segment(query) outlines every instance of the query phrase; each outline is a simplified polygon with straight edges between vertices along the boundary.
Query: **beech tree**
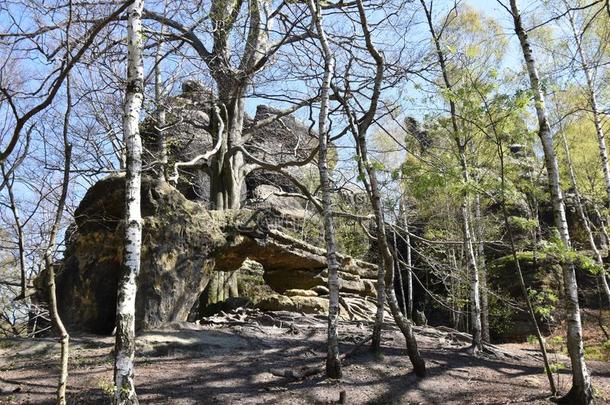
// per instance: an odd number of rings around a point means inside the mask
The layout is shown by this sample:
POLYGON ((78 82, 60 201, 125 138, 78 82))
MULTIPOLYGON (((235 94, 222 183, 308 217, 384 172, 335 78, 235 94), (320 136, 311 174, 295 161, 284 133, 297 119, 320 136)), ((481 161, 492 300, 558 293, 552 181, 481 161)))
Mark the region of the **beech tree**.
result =
POLYGON ((374 122, 379 109, 380 97, 386 71, 386 63, 384 57, 374 44, 365 9, 362 0, 357 0, 358 16, 364 39, 366 53, 374 65, 374 77, 372 81, 371 90, 365 105, 358 103, 358 107, 364 106, 362 116, 357 113, 358 109, 349 102, 359 95, 351 88, 351 72, 347 70, 343 79, 345 88, 335 87, 335 95, 343 108, 348 123, 348 127, 354 138, 358 160, 358 169, 370 199, 376 226, 375 239, 381 261, 378 271, 378 306, 376 320, 373 333, 373 350, 378 350, 381 337, 381 326, 383 322, 384 301, 379 299, 382 288, 393 316, 394 320, 405 338, 408 355, 417 376, 422 377, 426 376, 426 365, 420 354, 410 320, 401 312, 394 287, 395 263, 390 247, 387 234, 385 216, 379 187, 376 167, 369 159, 369 155, 367 143, 367 134, 374 122))

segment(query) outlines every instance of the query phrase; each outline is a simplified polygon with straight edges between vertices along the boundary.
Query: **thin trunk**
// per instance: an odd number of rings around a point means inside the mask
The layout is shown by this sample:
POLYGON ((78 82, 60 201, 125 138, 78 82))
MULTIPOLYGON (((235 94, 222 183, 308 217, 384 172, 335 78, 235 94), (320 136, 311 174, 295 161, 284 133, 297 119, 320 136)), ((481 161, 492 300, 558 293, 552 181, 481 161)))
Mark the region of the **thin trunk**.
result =
POLYGON ((400 264, 402 257, 399 253, 397 245, 396 230, 392 231, 393 241, 393 250, 395 257, 395 266, 397 270, 399 287, 400 292, 401 296, 402 308, 402 312, 408 319, 409 317, 407 310, 407 306, 405 292, 402 275, 402 272, 400 264))
MULTIPOLYGON (((468 193, 465 189, 460 208, 462 219, 462 225, 464 240, 464 247, 466 252, 470 283, 470 297, 472 332, 472 351, 475 352, 482 348, 482 344, 480 293, 479 277, 476 260, 474 253, 472 237, 469 220, 469 202, 468 193)), ((433 40, 439 65, 441 69, 442 76, 445 90, 452 90, 452 85, 450 79, 445 57, 440 41, 440 35, 437 35, 433 22, 432 13, 425 0, 420 0, 426 15, 429 30, 433 40)), ((458 124, 458 119, 456 106, 454 100, 449 98, 449 103, 451 116, 452 134, 457 146, 464 187, 469 183, 469 174, 465 151, 467 141, 462 141, 458 124)))
MULTIPOLYGON (((51 323, 58 333, 60 341, 60 377, 59 375, 56 397, 57 403, 61 405, 66 405, 66 391, 68 375, 69 345, 69 335, 61 318, 58 309, 55 279, 55 270, 53 260, 53 253, 55 250, 57 235, 59 231, 64 210, 69 186, 72 145, 70 144, 68 136, 69 132, 70 118, 72 106, 71 79, 70 74, 66 75, 66 110, 64 116, 62 136, 63 134, 64 154, 64 169, 61 193, 49 235, 49 242, 44 253, 44 262, 46 270, 46 275, 48 300, 51 323)), ((72 1, 68 2, 68 23, 66 27, 66 59, 68 63, 71 57, 70 38, 70 30, 72 19, 72 1)))
POLYGON ((8 173, 6 171, 3 163, 1 166, 4 182, 6 185, 9 197, 10 209, 12 213, 17 233, 18 250, 19 254, 20 282, 21 292, 18 298, 26 299, 27 295, 27 281, 28 281, 25 264, 26 263, 24 239, 23 226, 21 222, 19 211, 13 190, 14 174, 12 181, 9 177, 8 173))
MULTIPOLYGON (((579 61, 587 82, 586 90, 587 90, 590 107, 593 114, 593 120, 596 132, 604 177, 605 186, 608 200, 607 201, 608 207, 610 207, 610 167, 606 144, 597 97, 593 74, 587 58, 582 47, 581 35, 577 32, 572 13, 568 11, 567 15, 571 28, 580 60, 579 61)), ((568 3, 564 1, 567 8, 571 7, 568 3)))
MULTIPOLYGON (((166 109, 164 103, 163 87, 161 75, 162 75, 161 67, 162 61, 162 43, 161 39, 157 45, 157 49, 155 55, 155 78, 154 82, 155 90, 155 106, 157 110, 156 130, 157 134, 157 146, 158 160, 160 168, 158 174, 160 179, 164 181, 168 179, 168 161, 167 144, 165 136, 166 128, 166 109)), ((165 25, 161 25, 161 37, 163 37, 165 30, 165 25)))
POLYGON ((144 81, 142 57, 142 31, 141 18, 144 4, 144 0, 134 0, 128 9, 127 38, 128 47, 127 64, 127 78, 123 122, 123 128, 127 158, 125 189, 125 218, 124 229, 125 235, 122 272, 119 280, 117 298, 117 319, 114 374, 115 389, 114 404, 138 404, 134 381, 135 329, 135 301, 137 289, 137 277, 140 270, 142 232, 141 203, 140 189, 141 191, 142 145, 139 129, 140 112, 142 106, 144 81))
MULTIPOLYGON (((533 306, 525 283, 522 270, 518 256, 513 232, 510 224, 508 212, 506 206, 506 190, 504 156, 504 152, 501 140, 498 144, 498 154, 500 161, 501 191, 502 200, 501 201, 501 206, 504 222, 509 239, 509 244, 515 265, 516 265, 520 288, 526 302, 528 312, 540 349, 543 359, 544 367, 547 377, 552 395, 556 397, 557 391, 546 348, 545 341, 540 330, 533 306)), ((500 139, 497 133, 495 138, 500 139)))
POLYGON ((593 232, 591 228, 589 219, 584 209, 572 163, 570 149, 566 139, 565 135, 562 131, 560 135, 565 154, 566 162, 571 185, 574 191, 576 206, 578 214, 587 234, 590 247, 594 254, 597 265, 601 268, 601 273, 599 276, 599 280, 604 291, 607 299, 610 303, 610 289, 605 276, 605 265, 600 251, 597 246, 593 232))
MULTIPOLYGON (((610 207, 610 167, 606 145, 605 136, 602 126, 594 80, 587 58, 582 48, 581 37, 577 32, 572 13, 567 14, 579 55, 581 67, 586 78, 589 101, 595 127, 607 194, 607 203, 610 207)), ((597 262, 601 266, 602 272, 600 276, 600 281, 609 304, 610 304, 610 287, 606 278, 605 266, 599 250, 596 245, 593 234, 580 200, 580 196, 577 190, 576 180, 569 155, 569 149, 564 135, 562 133, 562 138, 568 161, 570 178, 576 193, 579 215, 585 226, 589 239, 590 244, 595 254, 597 262)), ((564 2, 568 7, 568 4, 564 2)))
POLYGON ((54 222, 52 226, 49 238, 49 244, 44 254, 44 261, 46 270, 47 282, 47 290, 49 305, 49 310, 52 323, 59 335, 60 341, 60 373, 57 390, 57 404, 66 404, 66 390, 68 375, 69 343, 69 335, 62 321, 58 311, 55 278, 55 270, 53 260, 53 253, 55 249, 55 242, 60 225, 65 205, 68 189, 72 146, 68 141, 67 135, 70 112, 71 108, 70 83, 69 77, 66 79, 67 97, 67 107, 64 120, 64 139, 65 155, 64 172, 62 190, 58 204, 54 222))
POLYGON ((476 234, 478 240, 477 245, 479 264, 480 286, 481 294, 480 298, 481 316, 481 330, 483 343, 484 342, 490 343, 489 320, 488 291, 487 282, 487 264, 485 256, 484 241, 483 226, 481 212, 480 194, 477 194, 475 198, 476 234))
MULTIPOLYGON (((370 100, 370 104, 366 112, 360 119, 356 118, 347 101, 340 94, 336 94, 346 111, 351 131, 356 141, 356 149, 362 163, 358 165, 361 178, 368 177, 368 185, 367 189, 375 217, 377 230, 377 246, 382 265, 379 272, 379 279, 383 274, 385 279, 381 282, 385 287, 386 298, 395 321, 405 338, 407 351, 415 372, 417 376, 422 377, 426 376, 426 365, 419 352, 416 339, 412 329, 412 324, 400 311, 394 288, 394 260, 388 243, 383 210, 375 165, 369 161, 366 134, 377 112, 377 107, 384 77, 385 63, 383 56, 375 47, 372 40, 362 0, 356 0, 362 30, 365 38, 367 51, 375 62, 376 70, 372 94, 370 100), (363 171, 363 167, 366 171, 367 177, 363 171)), ((382 312, 385 308, 380 306, 377 310, 382 312)), ((349 93, 349 83, 347 85, 349 93)))
POLYGON ((459 278, 455 275, 459 272, 455 250, 454 248, 450 248, 450 256, 452 267, 452 271, 450 283, 451 283, 452 311, 453 328, 458 330, 459 326, 461 310, 459 304, 460 298, 459 280, 458 282, 459 278))
POLYGON ((329 111, 329 94, 335 61, 326 36, 323 26, 321 6, 313 0, 309 0, 309 8, 317 30, 324 57, 324 75, 321 89, 320 102, 320 109, 318 122, 319 140, 319 159, 318 164, 322 193, 324 228, 327 255, 329 302, 327 345, 326 374, 328 378, 339 379, 342 375, 338 343, 339 299, 339 278, 338 273, 339 265, 336 253, 335 233, 332 211, 331 188, 328 164, 328 130, 327 123, 329 111))
MULTIPOLYGON (((515 31, 518 36, 530 79, 531 89, 533 93, 539 126, 539 135, 543 148, 556 226, 566 250, 571 248, 570 238, 568 229, 556 155, 554 149, 553 138, 549 124, 542 90, 536 65, 526 31, 523 27, 521 17, 515 0, 509 0, 513 17, 515 31)), ((567 323, 567 345, 571 361, 573 378, 571 391, 560 401, 565 403, 588 404, 592 402, 592 390, 590 378, 584 358, 584 349, 582 335, 581 317, 578 299, 578 289, 574 266, 566 263, 562 266, 565 292, 567 323)))
POLYGON ((412 319, 413 313, 413 286, 412 263, 412 252, 410 234, 409 226, 408 221, 408 214, 405 208, 403 212, 403 226, 406 231, 405 242, 407 246, 407 256, 406 260, 407 266, 407 296, 406 315, 408 319, 412 319))
POLYGON ((394 273, 395 269, 394 262, 388 243, 383 210, 375 166, 371 164, 368 158, 368 151, 366 137, 364 133, 360 132, 356 137, 357 146, 363 165, 366 169, 369 181, 371 193, 370 198, 376 220, 377 232, 377 243, 378 249, 385 275, 384 281, 386 297, 388 303, 395 322, 405 337, 408 355, 413 365, 415 373, 420 377, 424 377, 426 373, 425 363, 420 354, 417 346, 417 342, 414 335, 411 322, 402 314, 396 297, 394 285, 394 273))

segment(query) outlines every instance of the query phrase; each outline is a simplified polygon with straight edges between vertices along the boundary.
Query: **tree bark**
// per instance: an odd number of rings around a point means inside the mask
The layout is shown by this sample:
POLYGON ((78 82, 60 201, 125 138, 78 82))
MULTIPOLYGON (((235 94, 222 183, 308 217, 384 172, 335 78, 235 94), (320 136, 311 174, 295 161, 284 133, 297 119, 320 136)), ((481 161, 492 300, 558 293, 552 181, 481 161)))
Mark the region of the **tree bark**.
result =
POLYGON ((393 241, 393 250, 395 257, 395 266, 397 270, 398 278, 399 290, 401 295, 402 307, 402 313, 410 320, 407 310, 407 301, 405 293, 404 284, 402 274, 402 270, 400 264, 402 257, 399 252, 398 249, 396 235, 397 230, 395 228, 392 233, 393 241))
MULTIPOLYGON (((366 135, 368 130, 373 122, 376 113, 384 77, 385 65, 384 57, 373 44, 362 0, 356 0, 361 26, 363 32, 367 50, 369 54, 375 62, 376 71, 374 81, 373 89, 368 108, 361 118, 357 120, 346 99, 337 94, 339 100, 345 108, 351 130, 356 142, 356 149, 362 163, 358 165, 361 177, 365 178, 364 168, 369 181, 367 189, 375 218, 377 230, 377 245, 381 263, 379 275, 384 275, 385 295, 394 319, 406 341, 407 351, 415 373, 419 377, 424 377, 426 373, 425 363, 419 352, 416 339, 412 329, 412 323, 401 313, 396 296, 394 282, 395 263, 388 242, 383 209, 375 165, 369 159, 366 135)), ((383 311, 384 307, 380 306, 377 311, 383 311)))
MULTIPOLYGON (((49 235, 49 241, 43 257, 46 273, 48 301, 51 323, 58 333, 60 340, 60 374, 58 382, 56 400, 59 405, 65 405, 68 374, 69 342, 70 337, 60 316, 58 309, 55 279, 55 270, 53 260, 53 255, 56 245, 56 240, 60 227, 69 187, 72 146, 68 139, 72 104, 71 81, 70 72, 65 77, 66 85, 66 107, 63 124, 64 164, 62 187, 54 218, 49 235)), ((69 19, 66 28, 66 63, 71 62, 70 31, 72 19, 72 1, 69 1, 68 6, 69 19)))
POLYGON ((142 26, 141 22, 144 0, 134 0, 128 9, 127 38, 128 49, 127 62, 127 76, 123 123, 123 130, 127 157, 125 191, 125 220, 124 227, 125 235, 122 271, 119 280, 117 299, 117 317, 114 374, 115 389, 114 404, 138 404, 134 381, 135 329, 135 301, 137 290, 137 278, 140 270, 142 233, 141 196, 142 142, 139 130, 139 122, 143 98, 144 82, 142 52, 142 26))
MULTIPOLYGON (((588 96, 597 138, 607 195, 607 203, 610 208, 610 167, 606 145, 605 136, 602 125, 593 76, 588 61, 582 47, 581 37, 577 31, 572 15, 569 11, 567 15, 570 24, 580 60, 581 67, 586 79, 588 96)), ((605 265, 599 250, 596 245, 591 227, 583 208, 577 186, 569 149, 565 136, 562 133, 562 140, 566 154, 570 178, 572 185, 575 190, 579 214, 587 232, 590 244, 595 254, 597 263, 601 266, 601 274, 599 279, 609 305, 610 303, 610 287, 607 282, 605 265)), ((564 3, 568 8, 569 6, 565 1, 564 3)))
MULTIPOLYGON (((523 26, 521 16, 515 0, 510 0, 510 6, 513 18, 514 27, 520 43, 527 69, 534 98, 539 128, 538 134, 543 147, 556 228, 566 249, 571 249, 570 238, 565 213, 565 207, 561 187, 557 159, 554 149, 552 133, 548 121, 544 98, 536 65, 526 31, 523 26)), ((584 358, 584 350, 580 311, 578 299, 578 288, 573 264, 566 263, 562 267, 566 302, 567 328, 567 344, 572 367, 572 387, 568 394, 561 399, 562 403, 587 404, 592 403, 592 390, 590 378, 584 358)))
POLYGON ((478 259, 479 265, 480 285, 481 297, 480 295, 481 318, 481 326, 482 342, 490 343, 489 320, 488 291, 487 282, 487 264, 485 256, 483 226, 481 212, 480 194, 477 194, 475 198, 475 211, 477 246, 478 259))
POLYGON ((322 193, 322 201, 325 239, 327 256, 329 299, 326 370, 327 377, 336 379, 341 378, 342 373, 339 355, 338 338, 339 304, 339 278, 338 274, 339 266, 336 251, 334 222, 332 212, 331 188, 328 164, 328 132, 327 123, 329 111, 329 96, 335 61, 324 30, 321 10, 321 6, 313 0, 309 0, 309 8, 317 30, 324 57, 324 74, 322 83, 320 101, 320 109, 318 121, 319 143, 319 157, 318 164, 322 193))
POLYGON ((405 314, 408 319, 412 320, 413 312, 413 286, 412 263, 412 251, 408 217, 408 213, 406 209, 406 204, 403 204, 403 209, 401 213, 402 220, 404 229, 406 230, 405 240, 407 252, 406 262, 407 266, 406 278, 407 290, 407 300, 406 305, 405 314))
POLYGON ((4 181, 6 185, 9 197, 10 209, 12 213, 17 233, 17 240, 19 256, 20 280, 21 293, 20 293, 19 297, 25 299, 27 296, 27 284, 28 278, 26 272, 26 268, 25 263, 26 263, 24 239, 23 227, 13 189, 14 175, 13 176, 13 180, 9 179, 9 175, 5 169, 4 163, 0 165, 4 181))

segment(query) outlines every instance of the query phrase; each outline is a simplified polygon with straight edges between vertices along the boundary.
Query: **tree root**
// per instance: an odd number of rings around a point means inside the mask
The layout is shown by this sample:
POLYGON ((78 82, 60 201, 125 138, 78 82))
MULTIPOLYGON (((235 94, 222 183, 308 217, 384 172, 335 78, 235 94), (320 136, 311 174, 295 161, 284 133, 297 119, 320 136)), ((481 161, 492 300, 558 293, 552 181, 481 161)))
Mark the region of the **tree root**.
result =
MULTIPOLYGON (((325 364, 319 364, 319 365, 304 367, 295 370, 291 369, 285 370, 273 369, 268 370, 272 375, 297 381, 315 375, 325 372, 325 364)), ((345 353, 340 356, 340 361, 342 362, 346 359, 352 356, 365 344, 369 342, 372 338, 372 336, 369 336, 356 344, 349 352, 345 353)))

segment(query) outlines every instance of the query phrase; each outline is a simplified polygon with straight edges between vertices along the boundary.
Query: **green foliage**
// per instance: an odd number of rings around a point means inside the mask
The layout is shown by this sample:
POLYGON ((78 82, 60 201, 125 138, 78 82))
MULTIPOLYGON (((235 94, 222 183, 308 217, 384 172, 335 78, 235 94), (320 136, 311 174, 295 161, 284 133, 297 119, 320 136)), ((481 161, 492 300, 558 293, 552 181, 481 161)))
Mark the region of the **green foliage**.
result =
POLYGON ((579 269, 587 272, 592 275, 599 275, 603 271, 603 267, 599 266, 593 259, 582 252, 566 247, 559 237, 558 233, 555 229, 550 240, 541 240, 542 251, 558 263, 562 265, 571 264, 575 266, 579 269))
POLYGON ((509 219, 509 225, 513 231, 513 232, 526 234, 531 231, 536 230, 539 225, 537 220, 515 216, 511 216, 509 219))
POLYGON ((564 336, 555 336, 548 339, 547 340, 549 351, 553 352, 562 353, 566 353, 567 351, 567 347, 565 341, 566 340, 564 336))
POLYGON ((607 340, 600 345, 585 346, 584 350, 585 358, 586 360, 597 361, 602 361, 606 362, 610 360, 610 340, 607 340))
POLYGON ((338 246, 340 252, 344 253, 356 258, 361 258, 368 252, 369 246, 368 236, 364 232, 361 226, 355 221, 342 218, 338 218, 336 221, 336 238, 338 246))
POLYGON ((557 362, 554 362, 549 364, 549 368, 552 374, 553 373, 557 373, 566 368, 565 364, 557 362))
POLYGON ((489 326, 491 334, 503 335, 509 332, 513 326, 513 321, 518 312, 503 301, 509 297, 507 297, 497 293, 488 295, 489 317, 489 326))
POLYGON ((102 392, 105 396, 111 399, 113 398, 116 391, 116 386, 115 388, 114 382, 106 378, 100 378, 98 381, 98 387, 102 392))
POLYGON ((543 288, 540 292, 532 288, 528 288, 528 294, 533 306, 535 314, 544 319, 549 319, 556 309, 556 306, 560 298, 551 290, 547 288, 543 288))

